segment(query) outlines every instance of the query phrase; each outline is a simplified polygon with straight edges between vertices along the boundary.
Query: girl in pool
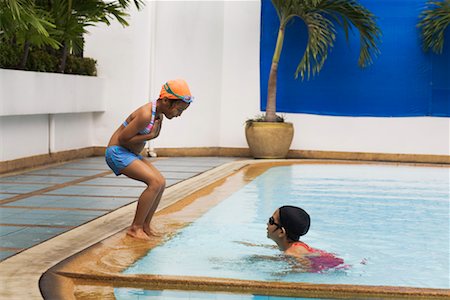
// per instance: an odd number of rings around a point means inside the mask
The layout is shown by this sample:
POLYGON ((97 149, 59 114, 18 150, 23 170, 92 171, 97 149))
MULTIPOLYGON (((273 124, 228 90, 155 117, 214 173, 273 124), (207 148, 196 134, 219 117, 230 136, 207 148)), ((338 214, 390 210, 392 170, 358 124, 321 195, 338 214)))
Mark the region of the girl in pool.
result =
POLYGON ((273 240, 277 244, 279 249, 289 256, 296 258, 300 263, 303 270, 307 272, 321 272, 331 268, 344 267, 342 259, 337 257, 332 254, 318 249, 312 248, 300 240, 300 236, 304 235, 308 232, 310 225, 310 217, 306 211, 298 207, 292 206, 282 206, 275 211, 268 221, 267 226, 267 237, 273 240))
POLYGON ((120 127, 113 133, 105 153, 105 158, 108 165, 117 176, 124 173, 127 177, 146 183, 147 187, 139 198, 137 208, 133 222, 127 232, 128 235, 139 239, 148 240, 150 236, 155 234, 150 227, 150 223, 162 196, 165 186, 165 179, 159 171, 149 162, 144 159, 140 154, 144 147, 146 141, 156 138, 159 134, 162 126, 163 116, 169 119, 180 116, 189 106, 192 101, 192 97, 187 83, 181 79, 169 81, 162 86, 159 98, 140 107, 129 115, 120 127))

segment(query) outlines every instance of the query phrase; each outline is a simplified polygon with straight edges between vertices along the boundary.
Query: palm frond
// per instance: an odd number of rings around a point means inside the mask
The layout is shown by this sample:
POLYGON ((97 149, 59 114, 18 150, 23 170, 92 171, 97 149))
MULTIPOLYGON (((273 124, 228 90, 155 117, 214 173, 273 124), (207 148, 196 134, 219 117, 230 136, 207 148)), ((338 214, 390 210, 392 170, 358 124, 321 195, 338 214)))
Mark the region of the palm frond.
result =
POLYGON ((327 58, 329 50, 334 44, 336 31, 332 22, 316 12, 309 12, 301 16, 307 26, 308 32, 308 40, 305 52, 295 72, 295 78, 298 78, 298 74, 300 74, 303 80, 306 76, 308 80, 312 74, 313 76, 319 73, 323 66, 327 58))
POLYGON ((421 34, 423 42, 423 47, 425 51, 431 50, 438 54, 442 53, 444 45, 444 36, 446 28, 450 25, 450 0, 446 0, 442 1, 428 1, 426 7, 420 16, 421 21, 418 23, 418 27, 421 28, 421 34))
POLYGON ((335 24, 343 28, 347 41, 349 38, 349 34, 355 27, 359 33, 360 41, 360 51, 358 63, 361 67, 365 67, 369 65, 373 62, 373 58, 379 54, 379 50, 377 44, 380 42, 381 32, 375 21, 375 17, 370 11, 354 0, 271 0, 274 6, 280 19, 280 26, 285 26, 292 18, 299 17, 305 24, 308 31, 308 40, 306 49, 295 73, 296 79, 300 73, 302 79, 309 78, 319 73, 323 66, 330 50, 333 47, 336 36, 335 24))
POLYGON ((360 38, 360 52, 358 62, 359 66, 365 67, 373 63, 373 58, 379 54, 379 50, 377 46, 381 39, 381 31, 377 25, 375 16, 366 8, 354 0, 325 0, 318 6, 322 13, 331 17, 343 28, 346 34, 347 41, 349 37, 349 31, 353 27, 358 30, 360 38))

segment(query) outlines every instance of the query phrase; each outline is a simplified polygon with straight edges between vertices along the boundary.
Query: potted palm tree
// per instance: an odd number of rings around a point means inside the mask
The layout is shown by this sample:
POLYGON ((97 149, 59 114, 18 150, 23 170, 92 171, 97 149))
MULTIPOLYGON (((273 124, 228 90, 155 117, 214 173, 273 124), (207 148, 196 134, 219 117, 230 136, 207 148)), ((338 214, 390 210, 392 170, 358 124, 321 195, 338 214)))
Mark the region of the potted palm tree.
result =
POLYGON ((359 32, 361 45, 358 63, 362 68, 371 64, 374 56, 378 54, 377 44, 381 35, 381 32, 375 21, 375 16, 355 0, 271 0, 279 18, 279 26, 278 35, 271 66, 268 84, 268 90, 266 111, 262 118, 247 120, 246 125, 246 136, 252 155, 256 158, 285 158, 289 150, 294 131, 292 123, 288 123, 276 114, 276 96, 278 64, 281 56, 286 25, 295 18, 301 19, 307 25, 308 39, 306 48, 295 73, 295 79, 299 74, 303 80, 319 73, 323 66, 328 54, 328 50, 333 47, 335 39, 335 25, 341 26, 344 30, 348 39, 349 30, 356 28, 359 32))
POLYGON ((443 1, 428 1, 426 9, 422 12, 420 16, 421 20, 418 25, 421 30, 422 37, 424 50, 427 51, 431 49, 435 54, 441 54, 443 50, 445 30, 449 26, 450 22, 450 0, 445 0, 443 1))

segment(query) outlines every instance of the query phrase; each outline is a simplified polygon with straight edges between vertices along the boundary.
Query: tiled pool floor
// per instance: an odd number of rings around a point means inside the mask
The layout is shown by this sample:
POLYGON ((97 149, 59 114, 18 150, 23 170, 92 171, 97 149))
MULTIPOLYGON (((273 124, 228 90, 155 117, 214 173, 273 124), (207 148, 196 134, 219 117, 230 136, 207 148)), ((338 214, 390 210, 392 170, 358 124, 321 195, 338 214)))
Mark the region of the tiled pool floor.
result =
MULTIPOLYGON (((116 177, 104 162, 104 157, 91 157, 56 165, 12 175, 1 175, 0 180, 0 261, 73 228, 90 221, 137 200, 145 185, 139 182, 129 179, 123 175, 116 177)), ((167 187, 179 182, 236 159, 223 157, 175 157, 173 158, 160 158, 151 160, 154 165, 166 178, 167 187)))

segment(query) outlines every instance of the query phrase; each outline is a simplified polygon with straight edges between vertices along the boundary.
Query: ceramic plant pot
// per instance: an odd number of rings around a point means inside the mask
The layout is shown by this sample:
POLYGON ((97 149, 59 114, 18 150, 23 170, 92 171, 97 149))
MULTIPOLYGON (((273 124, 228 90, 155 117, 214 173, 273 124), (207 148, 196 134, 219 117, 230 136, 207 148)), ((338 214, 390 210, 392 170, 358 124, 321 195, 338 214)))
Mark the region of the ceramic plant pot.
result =
POLYGON ((286 158, 293 139, 294 129, 292 123, 284 122, 247 122, 245 130, 246 138, 251 152, 254 158, 279 159, 286 158))

